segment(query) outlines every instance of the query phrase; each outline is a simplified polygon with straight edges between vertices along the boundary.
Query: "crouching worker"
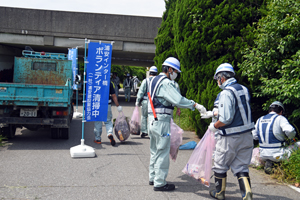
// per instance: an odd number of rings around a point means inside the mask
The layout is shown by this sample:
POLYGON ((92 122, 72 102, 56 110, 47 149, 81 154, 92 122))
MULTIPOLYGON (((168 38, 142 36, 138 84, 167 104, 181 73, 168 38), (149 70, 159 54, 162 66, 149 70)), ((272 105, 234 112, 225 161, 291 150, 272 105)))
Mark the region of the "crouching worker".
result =
POLYGON ((169 78, 179 72, 180 72, 180 63, 176 58, 170 57, 163 62, 162 71, 158 76, 152 78, 149 87, 149 92, 152 98, 148 100, 148 126, 150 141, 150 154, 149 177, 149 185, 154 185, 154 191, 170 191, 175 189, 175 185, 166 183, 166 179, 169 170, 170 136, 170 124, 173 113, 174 105, 181 108, 188 108, 192 110, 196 109, 201 113, 205 113, 206 111, 205 107, 181 96, 181 95, 176 89, 173 83, 169 78))
POLYGON ((278 162, 289 157, 292 151, 292 147, 290 146, 284 149, 284 143, 287 138, 292 139, 295 137, 296 133, 294 127, 290 125, 288 121, 283 115, 284 111, 284 107, 282 103, 277 100, 270 105, 268 114, 259 118, 256 123, 255 128, 252 132, 254 140, 259 140, 260 159, 266 161, 264 169, 266 174, 271 174, 273 170, 272 169, 274 162, 278 162))
POLYGON ((216 140, 216 148, 214 158, 214 165, 212 169, 214 172, 216 189, 210 191, 210 195, 214 198, 219 199, 225 199, 225 195, 227 171, 231 169, 232 173, 237 177, 243 200, 252 200, 252 194, 248 166, 251 160, 253 147, 253 138, 251 132, 254 128, 254 123, 252 120, 250 104, 250 96, 248 90, 245 86, 238 84, 235 78, 234 79, 235 73, 233 67, 227 63, 223 63, 216 70, 214 77, 222 91, 219 96, 218 109, 218 121, 210 123, 209 128, 212 132, 217 133, 216 140))

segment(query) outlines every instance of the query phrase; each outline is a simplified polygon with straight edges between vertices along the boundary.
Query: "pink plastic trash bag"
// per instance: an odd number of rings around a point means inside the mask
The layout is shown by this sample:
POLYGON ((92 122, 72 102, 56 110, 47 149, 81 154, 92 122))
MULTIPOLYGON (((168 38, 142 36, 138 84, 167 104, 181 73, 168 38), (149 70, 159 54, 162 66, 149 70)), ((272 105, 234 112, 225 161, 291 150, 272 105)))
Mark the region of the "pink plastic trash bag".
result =
POLYGON ((179 147, 181 145, 182 141, 182 135, 184 132, 179 126, 174 123, 173 119, 171 119, 171 126, 170 144, 170 158, 174 161, 176 161, 177 156, 179 147))
POLYGON ((250 165, 254 167, 257 167, 263 164, 261 163, 263 162, 260 158, 260 154, 259 147, 255 147, 257 148, 253 148, 252 156, 251 160, 250 165))
POLYGON ((129 124, 130 126, 130 133, 134 135, 140 135, 140 120, 139 109, 137 105, 134 110, 129 124))
POLYGON ((192 153, 190 158, 188 162, 182 172, 194 178, 199 181, 200 181, 200 183, 208 187, 210 186, 210 180, 212 168, 213 153, 215 149, 215 136, 213 132, 212 132, 208 129, 205 134, 196 147, 192 153))
POLYGON ((115 134, 118 139, 122 142, 124 142, 127 138, 128 140, 129 134, 130 136, 130 132, 129 128, 128 123, 125 116, 124 115, 122 111, 118 116, 115 122, 115 128, 114 126, 115 132, 115 134))

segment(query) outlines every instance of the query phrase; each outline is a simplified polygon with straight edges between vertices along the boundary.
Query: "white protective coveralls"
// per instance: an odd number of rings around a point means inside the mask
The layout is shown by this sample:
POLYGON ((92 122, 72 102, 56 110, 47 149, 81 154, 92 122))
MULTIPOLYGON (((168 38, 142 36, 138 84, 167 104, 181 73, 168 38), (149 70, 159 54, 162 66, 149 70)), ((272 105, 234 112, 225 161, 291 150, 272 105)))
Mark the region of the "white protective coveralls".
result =
POLYGON ((279 115, 275 112, 270 112, 270 113, 258 119, 255 126, 255 130, 252 131, 254 141, 255 140, 259 140, 260 158, 263 160, 270 160, 276 162, 278 162, 284 159, 289 157, 293 149, 285 148, 283 147, 283 143, 287 137, 291 139, 295 137, 296 133, 294 127, 290 125, 287 119, 283 115, 279 115))
POLYGON ((176 81, 172 80, 173 83, 178 92, 181 94, 180 88, 178 83, 176 81))
MULTIPOLYGON (((149 101, 148 106, 148 125, 150 141, 150 156, 149 175, 149 181, 154 183, 154 187, 162 187, 167 184, 166 179, 169 169, 169 163, 170 141, 170 121, 172 117, 173 110, 169 109, 164 111, 164 108, 155 108, 158 121, 155 120, 149 101)), ((152 99, 156 99, 162 104, 167 107, 174 105, 181 108, 188 108, 194 110, 195 101, 187 99, 179 94, 171 80, 165 78, 159 83, 152 99)), ((152 97, 153 90, 152 92, 152 84, 150 83, 149 89, 152 97)), ((164 76, 167 77, 164 73, 160 73, 156 78, 164 76)), ((156 79, 153 78, 151 82, 156 79)))
POLYGON ((151 77, 144 79, 142 82, 137 95, 136 102, 138 103, 142 102, 142 106, 141 123, 141 131, 142 133, 146 133, 148 134, 147 124, 148 114, 148 97, 147 92, 149 91, 148 89, 150 82, 153 77, 151 77))
POLYGON ((231 168, 232 173, 235 175, 240 172, 249 172, 248 166, 251 160, 253 147, 253 138, 251 132, 254 128, 254 123, 252 122, 251 111, 249 101, 249 94, 247 88, 243 87, 244 89, 234 92, 228 88, 234 88, 234 85, 242 86, 236 83, 236 78, 230 78, 222 84, 226 87, 220 94, 219 98, 218 111, 219 121, 227 125, 223 127, 219 128, 218 134, 216 137, 216 149, 214 158, 214 162, 213 171, 220 174, 224 174, 231 168), (241 100, 243 95, 248 100, 243 107, 241 100))
POLYGON ((130 100, 131 92, 132 82, 130 78, 129 77, 128 75, 127 78, 124 80, 123 85, 125 98, 126 99, 124 100, 129 102, 130 100))

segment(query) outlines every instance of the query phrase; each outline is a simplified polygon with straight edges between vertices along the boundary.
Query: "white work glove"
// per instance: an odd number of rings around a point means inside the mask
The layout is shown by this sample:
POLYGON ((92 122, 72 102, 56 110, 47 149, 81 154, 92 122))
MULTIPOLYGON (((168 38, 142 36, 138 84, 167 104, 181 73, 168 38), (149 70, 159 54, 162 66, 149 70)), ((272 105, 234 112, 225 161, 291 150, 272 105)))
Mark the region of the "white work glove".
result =
POLYGON ((117 108, 118 112, 122 112, 122 106, 118 106, 117 108))
POLYGON ((220 129, 215 128, 214 123, 210 123, 209 127, 208 128, 214 133, 218 131, 220 129))
POLYGON ((136 101, 135 106, 139 106, 139 102, 137 102, 136 101))
POLYGON ((202 114, 206 113, 206 108, 204 106, 197 103, 196 104, 195 108, 202 114))
POLYGON ((208 112, 203 113, 205 114, 201 113, 201 118, 204 119, 210 118, 213 117, 213 112, 211 111, 206 111, 208 112))

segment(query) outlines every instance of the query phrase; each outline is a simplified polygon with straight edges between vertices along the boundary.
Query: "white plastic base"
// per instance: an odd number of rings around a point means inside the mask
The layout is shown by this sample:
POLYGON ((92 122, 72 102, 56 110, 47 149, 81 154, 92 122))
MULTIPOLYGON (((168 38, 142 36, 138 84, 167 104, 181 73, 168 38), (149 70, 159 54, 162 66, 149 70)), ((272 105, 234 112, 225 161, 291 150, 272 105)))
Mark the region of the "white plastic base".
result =
POLYGON ((70 149, 70 153, 72 158, 76 158, 89 157, 95 157, 95 152, 94 148, 90 147, 91 146, 84 145, 84 139, 81 139, 81 144, 73 147, 71 148, 70 149))
POLYGON ((79 112, 78 113, 77 111, 73 113, 73 118, 82 118, 83 116, 83 114, 79 112))

